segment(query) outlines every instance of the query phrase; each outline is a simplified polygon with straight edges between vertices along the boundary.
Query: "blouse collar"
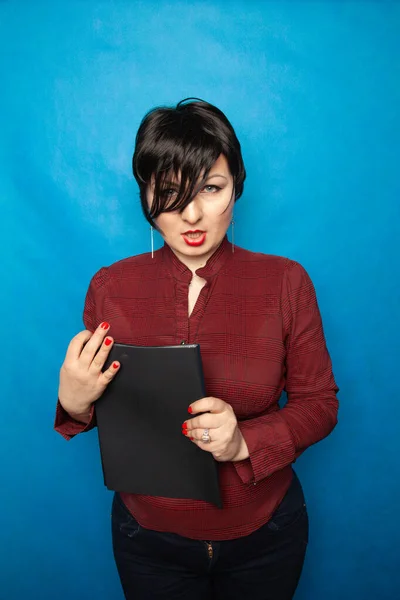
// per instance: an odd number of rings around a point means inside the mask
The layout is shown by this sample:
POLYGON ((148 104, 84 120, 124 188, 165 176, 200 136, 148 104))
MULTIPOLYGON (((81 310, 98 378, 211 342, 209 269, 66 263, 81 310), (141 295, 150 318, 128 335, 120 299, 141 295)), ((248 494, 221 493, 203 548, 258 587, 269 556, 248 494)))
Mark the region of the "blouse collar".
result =
MULTIPOLYGON (((227 236, 225 236, 216 251, 213 253, 204 266, 196 270, 196 275, 206 280, 210 279, 218 273, 225 264, 233 255, 232 249, 232 245, 228 240, 227 236)), ((192 273, 190 269, 180 261, 168 245, 165 242, 162 251, 162 256, 166 266, 174 278, 189 283, 192 277, 192 273)))

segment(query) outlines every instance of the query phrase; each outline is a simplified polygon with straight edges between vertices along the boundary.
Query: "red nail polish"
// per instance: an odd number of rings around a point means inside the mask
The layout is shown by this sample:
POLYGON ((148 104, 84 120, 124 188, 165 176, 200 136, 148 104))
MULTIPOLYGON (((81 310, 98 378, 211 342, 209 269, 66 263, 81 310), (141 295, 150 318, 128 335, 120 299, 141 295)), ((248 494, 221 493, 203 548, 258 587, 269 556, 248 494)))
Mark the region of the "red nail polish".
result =
POLYGON ((190 440, 193 441, 193 437, 189 437, 190 440))
POLYGON ((112 343, 112 339, 108 338, 106 338, 104 343, 105 343, 106 346, 108 346, 112 343))
POLYGON ((189 405, 188 412, 190 413, 194 412, 193 411, 192 407, 190 406, 189 405))
POLYGON ((188 435, 188 434, 187 430, 182 429, 182 434, 186 436, 188 435))
POLYGON ((118 364, 114 362, 113 364, 113 368, 116 369, 118 368, 118 364))
POLYGON ((106 330, 110 327, 109 323, 105 322, 104 322, 102 323, 101 324, 101 329, 102 327, 105 331, 106 330))

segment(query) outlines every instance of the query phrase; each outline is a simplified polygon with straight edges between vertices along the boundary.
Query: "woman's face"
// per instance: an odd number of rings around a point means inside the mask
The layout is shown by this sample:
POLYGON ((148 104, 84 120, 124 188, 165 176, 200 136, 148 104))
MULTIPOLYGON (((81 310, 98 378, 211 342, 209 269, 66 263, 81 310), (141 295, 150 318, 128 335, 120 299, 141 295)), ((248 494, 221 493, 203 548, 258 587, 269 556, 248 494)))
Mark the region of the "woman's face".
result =
MULTIPOLYGON (((176 211, 162 213, 154 220, 165 241, 180 260, 190 268, 195 269, 200 268, 216 250, 222 241, 232 219, 234 201, 233 184, 233 179, 225 156, 221 154, 211 169, 203 186, 191 202, 182 212, 176 211)), ((172 201, 175 197, 178 189, 179 179, 168 182, 168 194, 172 201)), ((153 202, 154 184, 150 184, 147 190, 147 199, 149 208, 153 202)))

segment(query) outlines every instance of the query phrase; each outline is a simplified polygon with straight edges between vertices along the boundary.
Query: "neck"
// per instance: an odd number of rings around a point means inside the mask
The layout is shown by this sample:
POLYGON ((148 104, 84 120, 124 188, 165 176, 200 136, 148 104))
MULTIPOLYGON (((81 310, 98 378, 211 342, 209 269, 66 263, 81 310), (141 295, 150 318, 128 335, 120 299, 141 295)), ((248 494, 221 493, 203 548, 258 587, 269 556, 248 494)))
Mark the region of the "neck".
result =
POLYGON ((204 267, 208 260, 214 253, 218 249, 215 248, 207 254, 197 257, 190 257, 180 254, 182 253, 177 252, 171 248, 171 250, 175 255, 178 259, 181 262, 195 275, 196 270, 200 269, 200 268, 204 267))
POLYGON ((182 263, 195 275, 197 270, 205 266, 207 262, 219 248, 223 241, 222 239, 221 242, 216 246, 212 248, 209 252, 198 257, 191 257, 180 253, 176 251, 170 247, 171 250, 175 255, 181 263, 182 263))

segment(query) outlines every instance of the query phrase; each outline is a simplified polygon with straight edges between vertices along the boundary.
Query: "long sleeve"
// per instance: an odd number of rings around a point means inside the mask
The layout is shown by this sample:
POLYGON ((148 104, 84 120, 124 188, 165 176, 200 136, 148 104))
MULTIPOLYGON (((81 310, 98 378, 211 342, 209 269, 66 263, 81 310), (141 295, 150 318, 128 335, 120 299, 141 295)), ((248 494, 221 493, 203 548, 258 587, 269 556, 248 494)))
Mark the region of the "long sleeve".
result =
POLYGON ((320 313, 313 284, 307 273, 301 265, 289 260, 283 279, 281 298, 281 305, 286 353, 285 368, 285 388, 288 400, 284 408, 275 412, 241 422, 238 424, 249 449, 249 459, 233 463, 237 472, 244 483, 255 483, 294 462, 306 448, 326 437, 333 429, 337 422, 338 403, 336 395, 338 388, 334 379, 330 357, 326 345, 320 313))
POLYGON ((78 434, 86 432, 92 429, 96 426, 96 420, 94 410, 94 406, 92 406, 90 414, 90 421, 86 425, 83 423, 75 420, 67 413, 58 400, 57 402, 54 429, 64 437, 68 442, 73 437, 78 434))
MULTIPOLYGON (((86 329, 92 332, 96 329, 100 322, 97 316, 96 308, 101 302, 103 295, 103 290, 106 279, 106 268, 103 267, 94 275, 91 281, 86 295, 83 314, 83 322, 86 329)), ((58 399, 57 403, 54 429, 66 439, 69 440, 77 434, 86 432, 92 429, 96 426, 96 418, 93 405, 90 414, 90 421, 86 424, 77 421, 70 416, 64 409, 58 399)))

